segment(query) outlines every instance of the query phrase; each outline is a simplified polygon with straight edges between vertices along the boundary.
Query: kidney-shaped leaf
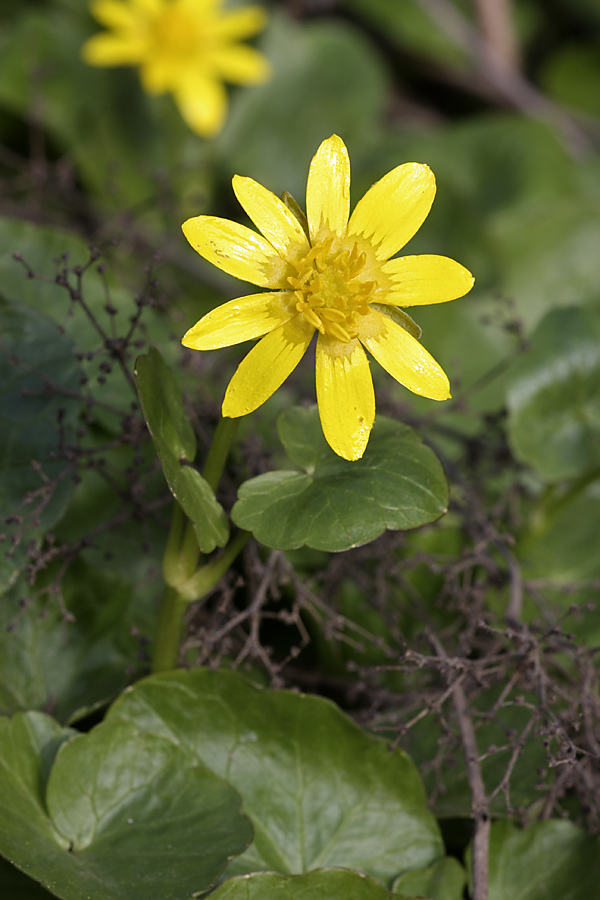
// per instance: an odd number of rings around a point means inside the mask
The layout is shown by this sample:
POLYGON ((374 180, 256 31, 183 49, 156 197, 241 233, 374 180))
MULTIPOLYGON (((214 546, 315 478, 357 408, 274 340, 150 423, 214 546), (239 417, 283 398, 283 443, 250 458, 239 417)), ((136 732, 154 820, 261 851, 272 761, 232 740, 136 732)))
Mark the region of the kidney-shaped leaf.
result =
POLYGON ((516 454, 546 478, 553 481, 580 476, 600 465, 600 313, 589 308, 554 309, 544 319, 532 337, 529 351, 517 362, 508 396, 509 420, 509 438, 516 454))
POLYGON ((141 734, 131 723, 115 721, 99 725, 88 734, 74 736, 40 713, 30 713, 0 720, 0 850, 4 856, 63 900, 122 900, 146 900, 151 895, 166 900, 187 900, 193 891, 205 891, 215 883, 231 855, 242 852, 252 838, 250 823, 239 811, 240 798, 232 788, 171 742, 157 735, 141 734))
POLYGON ((597 896, 600 879, 600 839, 596 836, 592 837, 572 822, 552 820, 533 824, 524 831, 508 821, 499 821, 492 824, 489 860, 489 900, 588 900, 597 896))
POLYGON ((255 841, 245 854, 229 866, 228 875, 267 869, 286 874, 297 874, 325 866, 349 866, 387 883, 404 870, 427 866, 441 855, 442 847, 436 822, 428 810, 422 782, 412 762, 400 749, 391 754, 386 743, 363 732, 331 702, 314 696, 258 688, 236 672, 199 669, 150 677, 125 692, 109 711, 109 718, 126 718, 144 732, 162 735, 176 742, 233 785, 242 796, 244 809, 254 824, 255 841))
POLYGON ((304 471, 279 470, 250 479, 241 486, 231 515, 237 525, 254 533, 255 537, 266 546, 282 549, 293 549, 304 545, 326 551, 341 551, 370 542, 389 529, 411 529, 436 520, 446 511, 448 500, 447 482, 438 459, 412 428, 388 418, 378 417, 363 459, 351 463, 339 457, 327 445, 320 426, 317 407, 293 408, 282 413, 278 420, 279 435, 291 460, 304 471))
POLYGON ((155 347, 151 347, 148 354, 140 356, 136 362, 136 377, 141 406, 151 435, 157 450, 164 474, 171 491, 193 523, 200 550, 208 554, 218 546, 223 547, 227 541, 229 531, 225 512, 216 499, 213 490, 199 472, 191 466, 196 452, 196 441, 192 426, 185 412, 182 396, 174 376, 155 347))
POLYGON ((216 900, 312 900, 317 897, 321 900, 402 900, 397 894, 393 896, 378 882, 360 873, 344 869, 330 868, 299 875, 286 876, 275 873, 258 873, 230 878, 211 895, 216 900))

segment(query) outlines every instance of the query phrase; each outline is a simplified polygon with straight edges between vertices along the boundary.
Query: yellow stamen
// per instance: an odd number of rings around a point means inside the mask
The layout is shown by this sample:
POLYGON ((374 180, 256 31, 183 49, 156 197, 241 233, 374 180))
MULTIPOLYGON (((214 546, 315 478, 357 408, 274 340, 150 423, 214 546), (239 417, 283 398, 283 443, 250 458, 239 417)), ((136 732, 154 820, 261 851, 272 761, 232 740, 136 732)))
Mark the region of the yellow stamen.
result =
MULTIPOLYGON (((307 254, 294 262, 295 272, 287 277, 288 284, 295 290, 296 308, 312 326, 322 333, 341 341, 349 341, 356 337, 359 317, 369 314, 369 303, 376 299, 377 283, 364 278, 368 255, 355 240, 351 245, 334 235, 311 247, 307 254)), ((373 260, 368 272, 372 273, 373 260)))

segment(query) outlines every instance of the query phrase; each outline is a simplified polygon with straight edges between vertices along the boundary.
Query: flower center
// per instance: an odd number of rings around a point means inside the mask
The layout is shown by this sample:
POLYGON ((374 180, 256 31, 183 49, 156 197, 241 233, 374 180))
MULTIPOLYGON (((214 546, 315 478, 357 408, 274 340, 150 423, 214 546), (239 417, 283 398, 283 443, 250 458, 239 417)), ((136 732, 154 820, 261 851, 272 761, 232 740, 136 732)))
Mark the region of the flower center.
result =
POLYGON ((305 257, 295 262, 296 273, 287 279, 293 290, 296 300, 296 309, 321 333, 342 341, 349 341, 356 337, 360 318, 368 314, 370 301, 377 283, 364 280, 367 255, 357 243, 344 247, 334 247, 334 238, 330 237, 312 248, 305 257))
POLYGON ((172 2, 158 16, 153 25, 154 39, 156 44, 164 55, 175 58, 188 57, 197 50, 199 39, 197 22, 172 2))

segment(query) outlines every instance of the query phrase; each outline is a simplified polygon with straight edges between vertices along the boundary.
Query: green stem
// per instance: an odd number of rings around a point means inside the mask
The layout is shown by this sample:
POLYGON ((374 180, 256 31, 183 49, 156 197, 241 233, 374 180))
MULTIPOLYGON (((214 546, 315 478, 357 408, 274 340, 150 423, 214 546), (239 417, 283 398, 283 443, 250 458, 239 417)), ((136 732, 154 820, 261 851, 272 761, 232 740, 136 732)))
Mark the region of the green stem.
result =
POLYGON ((209 449, 202 474, 213 490, 216 493, 228 454, 238 429, 239 419, 222 417, 218 424, 209 449))
POLYGON ((198 569, 184 584, 179 587, 180 596, 190 603, 200 599, 213 589, 230 567, 235 559, 243 549, 252 534, 246 531, 239 531, 226 547, 219 558, 198 569))
POLYGON ((183 629, 183 621, 186 610, 191 603, 200 600, 215 587, 249 540, 251 533, 246 531, 239 531, 226 547, 220 557, 200 568, 184 583, 177 588, 167 585, 161 602, 153 651, 152 672, 156 673, 177 668, 178 659, 183 629))
POLYGON ((163 577, 167 585, 175 588, 190 577, 195 570, 198 562, 199 550, 193 526, 191 522, 184 513, 179 503, 175 502, 173 510, 172 521, 163 559, 163 577))
MULTIPOLYGON (((248 532, 238 532, 218 559, 197 569, 199 550, 192 522, 185 515, 177 501, 174 506, 172 521, 163 559, 163 575, 166 585, 161 602, 153 650, 152 671, 156 673, 177 668, 185 611, 190 603, 200 599, 213 589, 245 545, 250 535, 248 532)), ((230 449, 239 424, 239 419, 222 418, 217 425, 204 467, 203 476, 212 489, 216 493, 230 449)))
POLYGON ((152 666, 152 673, 167 671, 177 668, 178 658, 183 629, 183 620, 188 604, 173 587, 167 586, 162 597, 153 649, 152 666))

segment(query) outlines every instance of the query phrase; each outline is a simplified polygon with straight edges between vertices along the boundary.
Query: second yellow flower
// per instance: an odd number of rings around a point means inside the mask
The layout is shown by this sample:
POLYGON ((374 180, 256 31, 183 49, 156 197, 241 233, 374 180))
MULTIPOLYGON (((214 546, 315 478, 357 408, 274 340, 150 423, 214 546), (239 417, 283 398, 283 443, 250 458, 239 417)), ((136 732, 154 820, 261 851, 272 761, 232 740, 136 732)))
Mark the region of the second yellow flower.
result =
POLYGON ((212 137, 223 127, 227 109, 227 96, 223 82, 246 84, 262 82, 269 76, 269 66, 265 58, 251 47, 240 42, 260 31, 266 22, 266 13, 261 6, 243 6, 226 11, 221 0, 94 0, 90 8, 95 18, 109 30, 94 36, 87 41, 82 50, 83 59, 91 65, 102 66, 135 65, 139 67, 143 88, 150 94, 172 93, 180 112, 191 129, 204 137, 212 137))

